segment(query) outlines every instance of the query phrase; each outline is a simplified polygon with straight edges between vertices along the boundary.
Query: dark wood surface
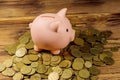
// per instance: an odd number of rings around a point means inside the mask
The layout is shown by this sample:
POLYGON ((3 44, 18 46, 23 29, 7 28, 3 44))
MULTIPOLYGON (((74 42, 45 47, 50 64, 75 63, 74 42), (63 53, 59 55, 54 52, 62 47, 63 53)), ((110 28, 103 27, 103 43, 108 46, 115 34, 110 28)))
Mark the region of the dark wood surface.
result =
MULTIPOLYGON (((111 30, 113 33, 113 35, 109 38, 108 43, 109 44, 105 45, 105 49, 109 49, 113 46, 117 46, 120 47, 120 0, 0 0, 0 62, 2 62, 10 57, 4 50, 4 46, 10 44, 15 43, 18 39, 19 36, 25 31, 29 29, 28 26, 29 23, 38 15, 42 13, 51 12, 56 12, 60 9, 64 7, 67 7, 68 9, 67 16, 71 21, 72 24, 76 25, 81 28, 87 25, 91 25, 100 30, 111 30)), ((115 60, 115 64, 111 66, 102 67, 98 67, 101 69, 101 73, 99 76, 99 80, 120 80, 120 49, 119 52, 115 52, 113 56, 114 60, 115 60)), ((5 77, 1 75, 0 76, 0 80, 10 80, 10 78, 5 77)))

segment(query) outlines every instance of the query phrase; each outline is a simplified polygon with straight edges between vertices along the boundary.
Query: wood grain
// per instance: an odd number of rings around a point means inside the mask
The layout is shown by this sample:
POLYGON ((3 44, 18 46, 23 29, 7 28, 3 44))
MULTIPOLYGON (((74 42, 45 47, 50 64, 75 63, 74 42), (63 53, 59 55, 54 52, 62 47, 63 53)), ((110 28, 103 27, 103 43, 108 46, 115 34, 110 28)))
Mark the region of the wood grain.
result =
MULTIPOLYGON (((105 44, 105 49, 109 49, 114 46, 118 46, 120 48, 120 7, 120 1, 118 0, 114 1, 114 0, 105 1, 105 0, 64 0, 0 0, 0 62, 2 62, 7 59, 11 57, 12 56, 7 55, 7 54, 4 50, 4 46, 6 45, 15 43, 18 39, 19 36, 27 30, 29 30, 28 24, 38 15, 45 12, 56 12, 63 7, 68 7, 68 11, 67 16, 70 20, 74 27, 78 27, 82 29, 82 27, 84 27, 88 25, 94 26, 96 28, 100 30, 110 30, 114 33, 113 34, 108 40, 108 44, 106 46, 105 44)), ((99 67, 100 71, 101 69, 101 73, 99 76, 99 80, 120 80, 120 56, 120 50, 119 48, 119 51, 114 53, 113 55, 114 61, 115 59, 115 64, 111 66, 99 67)), ((12 80, 11 78, 5 77, 1 75, 0 76, 0 80, 12 80)))
POLYGON ((5 17, 9 18, 14 17, 21 17, 32 16, 36 16, 40 14, 40 13, 49 12, 56 12, 62 8, 67 7, 68 9, 68 14, 75 13, 101 13, 105 12, 110 13, 119 13, 120 11, 120 0, 115 0, 117 1, 111 0, 0 0, 0 18, 5 18, 5 17))

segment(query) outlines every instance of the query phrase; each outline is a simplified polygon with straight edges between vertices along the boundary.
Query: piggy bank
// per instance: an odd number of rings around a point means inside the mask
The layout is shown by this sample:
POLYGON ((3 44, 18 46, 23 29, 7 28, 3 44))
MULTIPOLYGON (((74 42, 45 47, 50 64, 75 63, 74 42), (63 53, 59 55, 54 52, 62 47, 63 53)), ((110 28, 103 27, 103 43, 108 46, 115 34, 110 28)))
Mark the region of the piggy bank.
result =
POLYGON ((39 51, 44 50, 42 49, 49 50, 54 54, 59 54, 61 49, 66 47, 69 43, 70 42, 74 40, 75 32, 72 28, 71 24, 67 17, 66 18, 66 14, 67 8, 65 8, 61 9, 58 13, 48 13, 42 14, 35 18, 32 23, 29 24, 30 29, 32 38, 34 45, 34 50, 39 51))

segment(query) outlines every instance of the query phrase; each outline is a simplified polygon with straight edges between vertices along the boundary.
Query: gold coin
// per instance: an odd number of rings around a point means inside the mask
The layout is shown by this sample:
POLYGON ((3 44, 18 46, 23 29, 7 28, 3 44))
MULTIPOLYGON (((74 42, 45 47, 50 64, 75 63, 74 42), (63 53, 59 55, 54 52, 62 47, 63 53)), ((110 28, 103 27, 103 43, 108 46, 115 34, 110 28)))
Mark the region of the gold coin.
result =
POLYGON ((89 72, 94 75, 98 75, 100 72, 100 70, 95 66, 93 66, 89 68, 89 72))
POLYGON ((25 44, 26 44, 30 41, 31 35, 30 37, 30 32, 29 31, 25 32, 22 36, 19 37, 19 42, 25 44))
POLYGON ((72 65, 72 68, 75 70, 81 70, 83 67, 83 61, 82 63, 81 58, 77 58, 75 59, 74 60, 74 61, 72 65))
POLYGON ((30 40, 28 44, 27 43, 25 47, 28 49, 33 49, 33 47, 34 45, 32 40, 30 40))
POLYGON ((11 68, 6 68, 2 73, 2 75, 10 77, 14 75, 15 73, 15 71, 11 68))
POLYGON ((84 46, 84 40, 81 38, 75 38, 74 43, 81 46, 84 46))
POLYGON ((51 61, 51 62, 55 62, 59 60, 59 56, 52 56, 51 61))
POLYGON ((13 59, 13 63, 16 63, 22 61, 22 58, 16 57, 18 56, 13 56, 12 59, 13 59))
POLYGON ((83 69, 79 71, 79 76, 83 78, 89 78, 90 76, 90 74, 88 70, 87 69, 83 69))
POLYGON ((26 75, 30 73, 32 71, 32 67, 28 66, 23 66, 25 67, 22 67, 20 71, 21 73, 26 75))
POLYGON ((30 79, 31 80, 41 80, 41 75, 39 74, 35 74, 31 76, 30 79))
POLYGON ((71 67, 71 63, 72 65, 71 61, 67 60, 64 60, 60 62, 59 66, 65 68, 66 67, 67 68, 71 67))
POLYGON ((26 46, 24 45, 26 44, 19 44, 17 47, 17 49, 19 49, 26 46))
POLYGON ((18 57, 23 57, 27 52, 26 48, 25 47, 21 47, 23 48, 19 48, 18 51, 17 49, 15 55, 18 57))
POLYGON ((48 53, 42 53, 42 57, 43 61, 47 62, 51 60, 51 57, 52 55, 48 53))
POLYGON ((48 77, 48 80, 58 80, 59 78, 59 74, 56 72, 51 72, 48 77))
POLYGON ((42 74, 41 73, 41 78, 44 79, 48 79, 48 75, 42 74))
POLYGON ((20 69, 25 66, 25 64, 21 62, 17 62, 19 63, 16 63, 16 67, 19 69, 20 69))
POLYGON ((92 67, 92 62, 88 61, 85 62, 85 67, 88 68, 92 67))
POLYGON ((91 80, 98 80, 98 76, 93 76, 92 75, 91 80))
POLYGON ((63 59, 59 56, 52 56, 51 60, 51 64, 49 65, 54 66, 58 65, 61 61, 63 59))
POLYGON ((38 52, 33 49, 29 49, 31 50, 28 50, 28 54, 35 54, 33 55, 37 54, 35 55, 40 54, 38 52))
POLYGON ((62 73, 62 68, 61 68, 58 66, 52 68, 53 71, 58 73, 60 76, 62 73))
POLYGON ((9 60, 5 60, 3 64, 6 66, 4 67, 11 67, 13 63, 12 64, 12 59, 7 59, 9 60))
POLYGON ((34 69, 33 67, 31 71, 28 75, 33 75, 36 71, 35 67, 34 69))
POLYGON ((100 60, 102 60, 103 61, 106 56, 107 58, 107 54, 105 54, 103 53, 99 55, 100 60))
POLYGON ((51 57, 52 55, 48 53, 42 53, 43 64, 45 65, 49 65, 51 63, 50 60, 51 62, 51 57))
POLYGON ((31 65, 31 67, 36 68, 37 68, 37 67, 39 63, 37 62, 32 62, 31 65))
POLYGON ((13 80, 22 80, 23 79, 23 75, 19 72, 17 73, 13 76, 13 80))
POLYGON ((36 55, 30 54, 29 56, 28 54, 28 59, 31 61, 37 61, 39 59, 38 55, 36 55))
POLYGON ((65 51, 63 54, 63 56, 66 60, 70 60, 70 61, 74 59, 74 58, 69 52, 65 51))
POLYGON ((31 62, 28 58, 28 56, 25 56, 23 57, 21 62, 25 64, 31 64, 31 62))
POLYGON ((4 71, 5 69, 6 68, 4 64, 0 64, 0 72, 4 71))
POLYGON ((40 64, 39 66, 38 64, 37 71, 39 73, 45 73, 47 70, 46 66, 42 64, 40 64))
POLYGON ((13 64, 12 69, 13 67, 13 70, 17 72, 21 70, 15 65, 17 64, 13 64))
POLYGON ((10 55, 14 55, 16 50, 16 48, 19 43, 17 41, 17 43, 10 45, 6 46, 5 49, 8 53, 10 55))
POLYGON ((52 71, 53 73, 52 67, 48 67, 48 69, 46 73, 44 74, 49 75, 52 71))
POLYGON ((73 71, 69 68, 70 69, 65 69, 62 74, 61 77, 65 79, 68 79, 72 77, 73 71))

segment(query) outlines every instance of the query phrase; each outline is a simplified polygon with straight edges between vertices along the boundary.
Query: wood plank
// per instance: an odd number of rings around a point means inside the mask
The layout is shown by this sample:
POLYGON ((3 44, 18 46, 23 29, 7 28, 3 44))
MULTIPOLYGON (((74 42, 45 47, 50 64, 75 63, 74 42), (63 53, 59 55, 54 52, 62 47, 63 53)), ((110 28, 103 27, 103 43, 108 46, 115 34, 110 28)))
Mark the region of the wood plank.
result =
POLYGON ((103 2, 102 2, 98 0, 98 2, 95 0, 84 0, 86 1, 82 0, 83 1, 75 0, 76 1, 72 0, 64 0, 66 1, 60 0, 35 0, 37 1, 33 0, 24 0, 26 1, 22 0, 4 0, 6 1, 0 0, 0 18, 4 18, 9 17, 9 18, 14 17, 21 17, 32 16, 36 16, 42 13, 49 12, 56 12, 60 10, 62 8, 67 7, 68 9, 68 14, 75 13, 104 13, 102 12, 111 13, 116 13, 120 12, 120 0, 115 0, 117 1, 111 0, 107 1, 103 0, 103 2))

